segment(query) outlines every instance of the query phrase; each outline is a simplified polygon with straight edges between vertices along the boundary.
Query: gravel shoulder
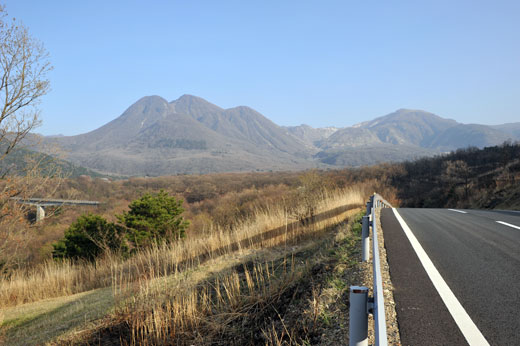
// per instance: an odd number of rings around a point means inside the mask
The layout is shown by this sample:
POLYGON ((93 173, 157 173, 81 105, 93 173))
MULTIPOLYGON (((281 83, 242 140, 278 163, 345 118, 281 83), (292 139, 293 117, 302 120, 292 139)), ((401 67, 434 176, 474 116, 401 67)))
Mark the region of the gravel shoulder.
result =
POLYGON ((383 291, 385 299, 385 310, 387 325, 388 344, 393 345, 401 345, 400 336, 393 293, 394 289, 391 279, 387 259, 384 237, 384 233, 382 228, 380 219, 381 209, 376 209, 376 214, 380 260, 382 271, 383 291))
MULTIPOLYGON (((401 343, 394 298, 393 293, 394 288, 391 280, 384 239, 384 233, 382 228, 380 219, 381 209, 377 208, 376 211, 376 219, 378 235, 378 243, 382 277, 385 306, 385 311, 387 327, 388 345, 401 345, 401 343)), ((362 263, 361 266, 364 272, 362 285, 371 288, 369 294, 373 297, 373 281, 373 264, 372 243, 370 247, 371 253, 370 260, 366 263, 362 263)), ((369 314, 369 345, 374 345, 375 339, 373 316, 369 314)))

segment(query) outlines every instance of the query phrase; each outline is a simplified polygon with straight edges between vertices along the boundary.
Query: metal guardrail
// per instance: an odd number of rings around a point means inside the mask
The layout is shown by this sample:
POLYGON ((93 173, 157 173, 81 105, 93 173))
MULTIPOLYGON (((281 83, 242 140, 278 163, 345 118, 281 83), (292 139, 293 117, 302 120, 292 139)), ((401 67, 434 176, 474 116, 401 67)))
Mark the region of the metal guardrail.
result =
POLYGON ((367 203, 366 214, 363 218, 362 229, 362 260, 365 262, 369 260, 370 247, 369 244, 369 227, 372 226, 373 280, 373 297, 368 297, 369 288, 362 286, 350 286, 350 311, 349 334, 349 346, 368 346, 368 314, 372 313, 374 317, 375 346, 384 346, 388 345, 382 280, 377 233, 376 208, 380 208, 391 207, 391 204, 385 200, 378 194, 374 194, 367 203))

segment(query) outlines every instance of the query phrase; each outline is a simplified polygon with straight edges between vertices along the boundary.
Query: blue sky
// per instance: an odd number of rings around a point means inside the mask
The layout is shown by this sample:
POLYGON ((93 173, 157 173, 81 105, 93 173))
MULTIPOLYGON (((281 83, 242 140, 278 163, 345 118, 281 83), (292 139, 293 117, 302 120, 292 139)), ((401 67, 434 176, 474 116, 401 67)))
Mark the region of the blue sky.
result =
POLYGON ((22 21, 34 36, 44 43, 55 69, 49 74, 52 90, 40 104, 43 125, 36 131, 45 134, 78 134, 92 130, 115 118, 140 97, 147 95, 159 95, 170 101, 184 94, 196 95, 225 108, 241 105, 251 106, 279 125, 348 126, 389 113, 399 108, 423 109, 465 123, 495 124, 520 121, 520 1, 195 1, 68 1, 6 0, 5 5, 9 15, 22 21))

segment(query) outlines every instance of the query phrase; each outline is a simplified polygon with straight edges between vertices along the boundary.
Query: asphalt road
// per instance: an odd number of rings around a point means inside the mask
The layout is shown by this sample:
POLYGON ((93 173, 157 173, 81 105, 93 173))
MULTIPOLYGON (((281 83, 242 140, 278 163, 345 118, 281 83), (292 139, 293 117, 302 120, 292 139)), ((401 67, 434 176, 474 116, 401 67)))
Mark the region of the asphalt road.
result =
MULTIPOLYGON (((396 209, 406 223, 446 283, 478 329, 490 345, 520 345, 520 212, 435 209, 396 209)), ((381 218, 396 303, 397 314, 403 345, 467 345, 466 337, 441 298, 395 215, 392 209, 383 209, 381 218)))

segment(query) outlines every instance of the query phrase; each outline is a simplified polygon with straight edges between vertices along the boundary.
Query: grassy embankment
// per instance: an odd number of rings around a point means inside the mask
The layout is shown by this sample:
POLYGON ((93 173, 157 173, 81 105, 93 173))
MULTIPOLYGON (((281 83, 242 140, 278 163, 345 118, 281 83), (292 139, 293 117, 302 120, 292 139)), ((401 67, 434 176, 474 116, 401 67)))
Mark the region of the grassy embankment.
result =
MULTIPOLYGON (((339 225, 354 215, 368 194, 362 187, 324 193, 317 202, 314 216, 303 219, 281 207, 259 210, 254 216, 242 221, 231 229, 209 229, 178 243, 146 250, 125 261, 109 256, 90 264, 58 263, 49 261, 35 268, 16 271, 0 282, 1 325, 4 341, 11 344, 39 344, 53 340, 68 341, 112 342, 125 344, 214 343, 221 339, 222 344, 259 342, 275 344, 285 342, 293 344, 327 339, 327 333, 321 333, 338 318, 326 311, 335 304, 324 303, 327 297, 335 294, 344 297, 350 276, 354 274, 357 236, 339 225)), ((337 320, 344 328, 346 322, 337 320)), ((338 338, 333 332, 331 339, 338 338)))

